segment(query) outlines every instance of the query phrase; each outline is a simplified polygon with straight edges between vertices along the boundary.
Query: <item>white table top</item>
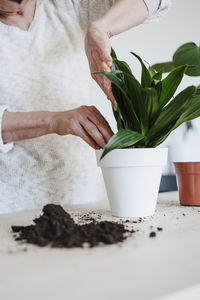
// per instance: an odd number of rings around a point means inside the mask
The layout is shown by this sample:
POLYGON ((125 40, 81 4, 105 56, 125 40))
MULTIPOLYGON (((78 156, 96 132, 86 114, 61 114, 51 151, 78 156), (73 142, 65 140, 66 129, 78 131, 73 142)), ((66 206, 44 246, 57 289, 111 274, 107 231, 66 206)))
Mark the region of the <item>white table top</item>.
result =
MULTIPOLYGON (((91 249, 58 249, 42 248, 31 245, 21 245, 14 241, 10 229, 11 225, 28 225, 34 217, 41 212, 31 211, 0 216, 0 300, 23 300, 58 299, 81 300, 86 299, 90 300, 134 299, 138 300, 163 299, 175 299, 175 297, 165 297, 177 291, 200 284, 200 207, 183 207, 179 206, 177 193, 164 193, 159 196, 157 211, 153 218, 146 218, 143 222, 134 224, 134 228, 140 230, 121 245, 103 246, 91 249), (149 238, 150 226, 156 229, 159 225, 164 230, 158 233, 155 238, 149 238)), ((98 203, 82 206, 67 207, 68 211, 78 213, 92 210, 101 214, 106 218, 110 219, 110 214, 107 203, 98 203)), ((200 289, 197 289, 199 295, 200 289)))

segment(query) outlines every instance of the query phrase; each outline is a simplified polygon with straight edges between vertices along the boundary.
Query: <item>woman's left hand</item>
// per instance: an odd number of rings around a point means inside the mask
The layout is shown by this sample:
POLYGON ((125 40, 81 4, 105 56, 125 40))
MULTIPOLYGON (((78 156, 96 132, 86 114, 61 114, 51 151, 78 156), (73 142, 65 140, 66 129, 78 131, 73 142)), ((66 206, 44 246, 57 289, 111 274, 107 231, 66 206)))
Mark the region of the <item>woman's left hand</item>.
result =
POLYGON ((112 67, 111 47, 109 34, 102 29, 94 23, 89 26, 88 31, 85 38, 85 50, 88 60, 92 77, 98 84, 107 96, 107 97, 111 102, 115 110, 117 108, 117 104, 112 92, 111 83, 104 75, 97 74, 99 75, 92 74, 95 72, 100 71, 110 71, 111 65, 112 67))

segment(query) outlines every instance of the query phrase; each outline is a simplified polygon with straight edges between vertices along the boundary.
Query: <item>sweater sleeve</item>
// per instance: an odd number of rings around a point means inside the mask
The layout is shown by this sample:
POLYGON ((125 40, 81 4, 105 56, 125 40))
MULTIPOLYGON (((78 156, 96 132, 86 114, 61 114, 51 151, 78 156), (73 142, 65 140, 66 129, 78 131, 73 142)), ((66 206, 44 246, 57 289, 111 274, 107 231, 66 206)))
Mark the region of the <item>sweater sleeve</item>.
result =
MULTIPOLYGON (((171 0, 161 0, 161 2, 157 10, 155 10, 155 6, 151 5, 150 6, 150 1, 154 2, 153 1, 155 0, 143 0, 145 1, 147 6, 149 9, 149 16, 147 20, 143 23, 150 23, 155 21, 159 21, 159 19, 163 17, 169 10, 171 7, 171 0)), ((156 0, 155 1, 156 3, 156 0)))
MULTIPOLYGON (((82 0, 76 1, 78 0, 72 0, 72 3, 79 20, 82 29, 86 32, 89 24, 94 21, 96 20, 104 14, 117 0, 100 0, 102 1, 96 0, 82 0)), ((161 4, 159 0, 143 0, 147 6, 149 12, 149 16, 148 17, 145 21, 144 23, 148 23, 159 20, 159 19, 167 13, 171 5, 171 0, 161 0, 161 4)))
POLYGON ((117 0, 100 0, 102 1, 96 0, 82 0, 76 1, 78 0, 72 0, 73 4, 76 14, 78 17, 81 27, 82 28, 84 32, 86 32, 89 24, 101 17, 114 3, 117 0))
POLYGON ((156 13, 158 9, 160 2, 160 0, 143 0, 147 7, 149 13, 149 17, 150 17, 156 13))
POLYGON ((5 105, 0 105, 0 153, 6 153, 12 149, 14 145, 13 143, 8 143, 4 144, 2 137, 2 118, 5 111, 6 110, 9 108, 5 105))

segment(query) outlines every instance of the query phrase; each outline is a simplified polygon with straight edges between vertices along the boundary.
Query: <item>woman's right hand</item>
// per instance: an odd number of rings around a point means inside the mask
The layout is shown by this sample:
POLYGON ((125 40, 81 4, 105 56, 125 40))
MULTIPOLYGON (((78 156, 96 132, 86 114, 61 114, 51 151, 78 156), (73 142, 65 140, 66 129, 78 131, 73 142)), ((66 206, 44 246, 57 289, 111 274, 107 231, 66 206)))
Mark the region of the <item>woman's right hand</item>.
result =
POLYGON ((85 105, 69 111, 53 113, 52 124, 53 128, 53 132, 59 135, 65 135, 70 134, 81 137, 88 145, 95 149, 104 148, 108 141, 112 137, 113 133, 107 121, 97 109, 95 106, 85 106, 85 105))

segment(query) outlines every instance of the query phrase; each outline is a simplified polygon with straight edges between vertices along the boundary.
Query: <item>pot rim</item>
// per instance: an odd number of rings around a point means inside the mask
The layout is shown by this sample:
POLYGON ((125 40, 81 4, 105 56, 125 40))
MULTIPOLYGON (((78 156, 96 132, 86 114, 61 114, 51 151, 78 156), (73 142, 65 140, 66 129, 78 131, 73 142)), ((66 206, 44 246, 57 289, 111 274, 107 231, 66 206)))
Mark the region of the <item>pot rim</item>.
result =
POLYGON ((175 171, 178 176, 181 175, 200 175, 200 162, 174 162, 175 171))
POLYGON ((114 168, 121 167, 145 167, 162 166, 166 164, 167 158, 168 148, 164 147, 166 148, 140 148, 116 149, 110 152, 101 160, 100 159, 103 149, 99 150, 96 150, 96 157, 98 166, 103 167, 116 167, 114 168))
MULTIPOLYGON (((137 151, 143 150, 141 151, 145 150, 147 151, 148 150, 152 150, 150 151, 154 150, 158 151, 156 150, 167 149, 168 149, 168 147, 153 147, 149 148, 129 148, 115 149, 108 153, 111 153, 117 151, 134 151, 132 150, 137 151)), ((101 151, 102 153, 104 149, 99 149, 95 150, 96 152, 101 151)))
POLYGON ((191 161, 183 162, 175 161, 172 163, 177 164, 200 164, 200 161, 191 161))

